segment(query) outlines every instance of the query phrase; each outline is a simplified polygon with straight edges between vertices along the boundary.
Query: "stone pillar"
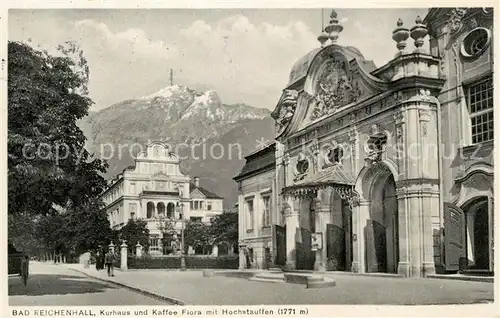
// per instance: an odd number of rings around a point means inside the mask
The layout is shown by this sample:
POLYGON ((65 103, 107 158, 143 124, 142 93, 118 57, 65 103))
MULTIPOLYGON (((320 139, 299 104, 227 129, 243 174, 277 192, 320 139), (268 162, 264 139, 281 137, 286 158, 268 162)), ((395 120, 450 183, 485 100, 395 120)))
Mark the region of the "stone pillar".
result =
POLYGON ((111 243, 109 245, 109 249, 111 252, 112 253, 116 252, 115 251, 115 246, 112 240, 111 243))
POLYGON ((122 271, 126 271, 128 269, 127 265, 128 253, 128 247, 125 241, 123 241, 123 242, 120 247, 121 247, 121 251, 120 260, 121 262, 120 267, 122 271))
POLYGON ((139 241, 138 241, 135 247, 136 249, 136 257, 138 258, 142 257, 142 250, 143 248, 139 241))
POLYGON ((316 251, 316 258, 314 268, 317 271, 324 271, 327 269, 327 265, 326 230, 326 226, 329 222, 330 216, 330 205, 331 191, 333 191, 330 188, 326 189, 318 190, 318 195, 315 201, 315 224, 316 232, 321 232, 323 237, 323 244, 322 249, 316 251))
POLYGON ((218 246, 215 244, 214 243, 212 250, 212 256, 217 257, 218 255, 218 246))
POLYGON ((435 273, 434 246, 434 236, 433 231, 439 219, 439 198, 440 194, 439 187, 439 173, 437 168, 439 163, 437 127, 435 105, 430 104, 433 100, 428 91, 421 90, 419 94, 409 99, 410 105, 406 105, 405 121, 402 140, 404 147, 404 157, 401 162, 404 169, 396 182, 398 202, 399 242, 399 256, 398 273, 406 277, 422 277, 426 275, 435 273))
POLYGON ((240 244, 239 249, 239 270, 243 270, 246 269, 246 259, 245 250, 246 246, 240 244))
POLYGON ((289 269, 296 269, 296 235, 299 228, 299 211, 300 205, 298 199, 288 199, 287 202, 288 206, 285 208, 286 228, 286 267, 289 269))
POLYGON ((365 253, 366 249, 365 228, 367 226, 367 222, 370 218, 370 203, 368 200, 360 199, 358 206, 353 208, 352 218, 353 224, 353 256, 352 271, 356 273, 366 273, 366 258, 365 253))

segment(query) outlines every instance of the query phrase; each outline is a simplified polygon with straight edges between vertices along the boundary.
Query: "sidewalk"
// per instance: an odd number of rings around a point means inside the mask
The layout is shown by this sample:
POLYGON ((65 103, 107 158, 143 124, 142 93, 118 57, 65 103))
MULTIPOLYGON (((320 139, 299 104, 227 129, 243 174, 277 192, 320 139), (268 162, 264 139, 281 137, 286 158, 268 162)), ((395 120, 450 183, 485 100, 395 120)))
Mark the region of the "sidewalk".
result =
POLYGON ((292 305, 301 304, 342 304, 346 305, 363 304, 407 305, 454 304, 468 304, 489 302, 493 300, 493 284, 481 282, 477 282, 436 279, 388 279, 384 277, 375 277, 344 275, 332 275, 337 283, 337 287, 322 289, 306 289, 302 285, 282 283, 271 283, 255 282, 241 278, 222 276, 203 277, 202 271, 152 271, 135 270, 123 271, 115 270, 115 277, 108 277, 106 271, 96 271, 95 267, 85 268, 80 264, 63 264, 69 267, 94 278, 114 283, 150 296, 161 297, 166 300, 181 305, 263 305, 288 304, 292 305), (382 288, 384 293, 375 292, 382 288))

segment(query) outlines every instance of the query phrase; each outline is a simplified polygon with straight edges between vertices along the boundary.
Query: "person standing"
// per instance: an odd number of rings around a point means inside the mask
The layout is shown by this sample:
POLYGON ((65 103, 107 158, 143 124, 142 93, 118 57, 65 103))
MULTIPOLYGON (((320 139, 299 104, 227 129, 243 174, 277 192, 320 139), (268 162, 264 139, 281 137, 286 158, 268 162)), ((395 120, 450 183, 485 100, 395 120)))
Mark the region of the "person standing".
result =
POLYGON ((95 258, 96 262, 95 267, 96 265, 96 269, 98 272, 101 268, 101 251, 99 248, 96 253, 96 257, 95 258))
POLYGON ((107 269, 108 276, 114 276, 114 261, 115 257, 114 253, 113 253, 110 248, 105 256, 105 262, 107 269))

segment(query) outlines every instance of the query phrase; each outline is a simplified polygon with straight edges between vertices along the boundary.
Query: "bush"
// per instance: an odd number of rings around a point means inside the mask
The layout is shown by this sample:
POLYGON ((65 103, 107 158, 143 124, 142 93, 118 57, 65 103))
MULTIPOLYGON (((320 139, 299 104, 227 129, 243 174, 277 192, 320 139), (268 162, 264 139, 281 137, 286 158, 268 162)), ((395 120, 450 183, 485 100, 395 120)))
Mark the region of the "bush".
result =
MULTIPOLYGON (((186 268, 191 269, 238 269, 239 261, 238 256, 221 256, 217 257, 207 256, 185 256, 186 268)), ((139 258, 129 257, 128 260, 128 268, 133 269, 179 269, 181 264, 181 257, 176 255, 177 256, 171 256, 155 257, 147 256, 139 258)))

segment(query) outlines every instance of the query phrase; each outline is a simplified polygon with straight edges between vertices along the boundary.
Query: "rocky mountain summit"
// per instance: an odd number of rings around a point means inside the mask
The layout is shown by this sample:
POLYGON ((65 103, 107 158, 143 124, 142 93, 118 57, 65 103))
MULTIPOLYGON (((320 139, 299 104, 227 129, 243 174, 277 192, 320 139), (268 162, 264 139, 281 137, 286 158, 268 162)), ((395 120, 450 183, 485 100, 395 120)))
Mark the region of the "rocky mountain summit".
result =
POLYGON ((244 163, 244 155, 256 149, 262 140, 271 140, 274 136, 274 123, 270 116, 271 111, 242 104, 224 105, 215 90, 199 92, 185 86, 173 85, 164 88, 154 93, 137 99, 127 100, 90 114, 79 123, 87 138, 87 147, 91 152, 108 160, 110 165, 106 177, 110 178, 121 172, 126 167, 133 164, 133 158, 148 141, 163 140, 182 156, 189 159, 183 161, 182 166, 187 174, 200 176, 200 183, 225 198, 228 207, 237 202, 237 187, 232 179, 239 171, 244 163))

